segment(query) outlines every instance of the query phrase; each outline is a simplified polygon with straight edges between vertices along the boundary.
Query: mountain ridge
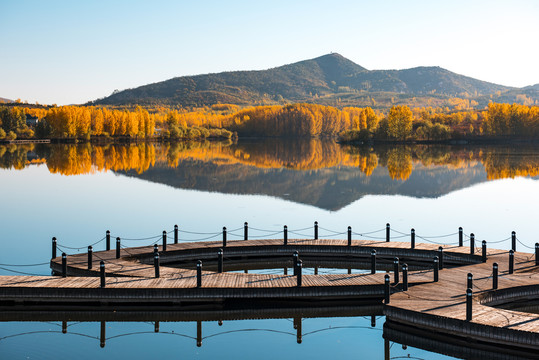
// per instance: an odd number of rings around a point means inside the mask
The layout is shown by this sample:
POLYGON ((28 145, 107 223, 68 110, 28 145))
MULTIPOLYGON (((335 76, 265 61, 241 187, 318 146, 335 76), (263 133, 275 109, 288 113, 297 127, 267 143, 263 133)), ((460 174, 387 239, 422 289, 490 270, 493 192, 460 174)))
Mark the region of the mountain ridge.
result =
POLYGON ((235 71, 176 77, 162 81, 116 92, 109 96, 89 103, 99 105, 158 105, 193 107, 227 103, 239 105, 256 105, 301 102, 323 103, 343 98, 352 103, 365 95, 410 97, 421 96, 429 98, 442 98, 459 97, 469 99, 479 99, 483 102, 495 95, 506 93, 515 98, 520 94, 527 94, 532 102, 539 99, 539 86, 535 85, 522 89, 510 87, 476 79, 455 73, 437 66, 421 66, 400 70, 369 70, 336 53, 331 53, 322 56, 264 70, 235 71))

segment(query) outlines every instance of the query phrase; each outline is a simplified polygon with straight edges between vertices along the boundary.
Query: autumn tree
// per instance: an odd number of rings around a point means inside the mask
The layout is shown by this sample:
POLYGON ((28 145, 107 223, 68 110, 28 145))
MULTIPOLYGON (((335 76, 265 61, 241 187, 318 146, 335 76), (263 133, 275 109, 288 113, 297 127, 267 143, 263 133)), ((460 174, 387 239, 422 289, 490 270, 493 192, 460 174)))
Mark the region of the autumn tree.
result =
POLYGON ((393 106, 390 110, 387 117, 388 123, 388 136, 395 139, 404 140, 410 135, 412 128, 412 124, 413 116, 412 112, 408 106, 393 106))

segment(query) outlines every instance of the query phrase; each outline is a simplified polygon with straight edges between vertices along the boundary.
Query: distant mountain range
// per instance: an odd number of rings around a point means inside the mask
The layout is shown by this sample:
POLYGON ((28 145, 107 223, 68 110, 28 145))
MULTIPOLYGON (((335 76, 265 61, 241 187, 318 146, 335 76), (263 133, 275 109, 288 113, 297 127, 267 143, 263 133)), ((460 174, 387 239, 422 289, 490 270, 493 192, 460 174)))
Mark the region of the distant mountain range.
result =
POLYGON ((419 67, 402 70, 368 70, 336 53, 332 53, 320 57, 261 71, 238 71, 179 77, 160 82, 121 91, 90 103, 98 105, 164 105, 201 106, 222 103, 245 105, 278 104, 300 102, 306 102, 330 105, 366 105, 382 107, 396 103, 410 103, 417 106, 428 105, 439 106, 452 97, 464 98, 477 101, 479 106, 484 106, 490 101, 516 102, 529 104, 539 103, 539 84, 522 88, 513 88, 483 81, 457 74, 439 67, 419 67))
POLYGON ((14 101, 12 100, 0 97, 0 103, 11 103, 14 101))

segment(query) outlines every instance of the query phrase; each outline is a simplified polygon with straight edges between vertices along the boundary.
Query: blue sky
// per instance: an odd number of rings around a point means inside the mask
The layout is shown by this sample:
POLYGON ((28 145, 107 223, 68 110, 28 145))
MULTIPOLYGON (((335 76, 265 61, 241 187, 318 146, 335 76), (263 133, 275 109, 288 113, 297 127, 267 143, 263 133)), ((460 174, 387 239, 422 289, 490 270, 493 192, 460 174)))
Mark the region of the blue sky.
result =
POLYGON ((235 70, 264 69, 336 52, 369 69, 396 69, 436 65, 461 74, 509 86, 524 86, 539 83, 539 48, 536 43, 539 32, 539 1, 529 0, 497 1, 345 1, 279 1, 50 1, 0 0, 0 97, 50 104, 82 103, 109 95, 113 90, 130 88, 179 76, 235 70))

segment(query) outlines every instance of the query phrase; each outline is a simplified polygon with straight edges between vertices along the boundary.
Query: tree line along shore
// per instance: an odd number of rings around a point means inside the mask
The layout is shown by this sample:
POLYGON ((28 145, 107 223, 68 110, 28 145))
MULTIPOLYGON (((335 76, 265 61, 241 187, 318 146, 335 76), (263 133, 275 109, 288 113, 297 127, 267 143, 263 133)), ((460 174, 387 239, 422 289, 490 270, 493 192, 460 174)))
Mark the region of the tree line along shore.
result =
POLYGON ((339 108, 315 104, 297 103, 299 104, 246 107, 228 104, 219 104, 209 107, 186 109, 169 109, 165 108, 147 109, 138 106, 127 108, 113 108, 90 106, 26 106, 8 105, 0 106, 0 140, 8 141, 18 139, 51 139, 61 141, 84 141, 121 139, 130 141, 145 140, 162 140, 167 141, 205 139, 229 139, 234 136, 247 137, 333 137, 344 143, 376 141, 397 142, 441 142, 459 140, 493 141, 522 140, 532 141, 539 138, 539 106, 491 103, 484 109, 452 110, 445 108, 394 106, 384 111, 376 111, 369 107, 347 107, 339 108))

